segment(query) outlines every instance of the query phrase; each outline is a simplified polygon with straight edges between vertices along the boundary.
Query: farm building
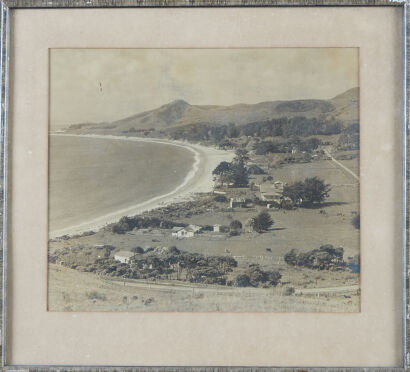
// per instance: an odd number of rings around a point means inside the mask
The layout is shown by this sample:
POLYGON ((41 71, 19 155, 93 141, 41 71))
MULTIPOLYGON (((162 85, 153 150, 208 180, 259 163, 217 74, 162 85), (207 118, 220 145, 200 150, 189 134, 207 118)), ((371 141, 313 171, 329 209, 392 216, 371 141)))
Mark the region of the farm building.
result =
POLYGON ((230 208, 242 208, 246 206, 246 202, 244 198, 231 198, 230 201, 230 208))
POLYGON ((187 238, 192 237, 199 232, 200 232, 201 228, 200 226, 194 225, 190 225, 187 227, 181 227, 173 228, 172 235, 172 236, 180 239, 181 238, 187 238))
POLYGON ((135 253, 128 251, 119 251, 114 254, 114 259, 121 262, 122 263, 129 263, 131 258, 135 256, 135 253))

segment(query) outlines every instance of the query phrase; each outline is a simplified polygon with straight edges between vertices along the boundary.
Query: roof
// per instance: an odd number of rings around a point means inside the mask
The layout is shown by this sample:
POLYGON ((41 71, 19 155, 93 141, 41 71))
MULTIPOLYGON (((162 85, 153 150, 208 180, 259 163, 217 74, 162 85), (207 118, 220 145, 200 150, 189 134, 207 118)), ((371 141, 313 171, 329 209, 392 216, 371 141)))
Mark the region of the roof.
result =
POLYGON ((177 232, 183 229, 184 229, 184 227, 178 226, 177 227, 173 227, 172 230, 173 232, 177 232))
POLYGON ((283 192, 283 188, 280 186, 283 184, 277 182, 274 183, 276 184, 261 184, 260 186, 260 190, 261 194, 276 195, 281 195, 283 192))
POLYGON ((202 229, 200 228, 202 227, 195 225, 191 224, 186 228, 184 229, 187 231, 191 231, 196 232, 202 229))
POLYGON ((245 203, 245 199, 243 198, 237 197, 235 198, 231 198, 231 201, 236 202, 245 203))
POLYGON ((128 251, 119 251, 114 254, 117 257, 122 257, 129 258, 135 256, 135 253, 128 251))

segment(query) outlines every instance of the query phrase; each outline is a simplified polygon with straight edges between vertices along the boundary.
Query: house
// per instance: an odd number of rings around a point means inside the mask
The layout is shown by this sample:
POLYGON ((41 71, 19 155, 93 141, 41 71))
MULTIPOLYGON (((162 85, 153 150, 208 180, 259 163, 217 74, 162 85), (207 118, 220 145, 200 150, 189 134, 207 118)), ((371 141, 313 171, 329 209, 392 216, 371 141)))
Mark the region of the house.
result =
POLYGON ((284 184, 280 181, 277 181, 272 184, 262 184, 260 187, 260 196, 261 200, 269 202, 278 203, 278 205, 281 201, 283 193, 284 184))
POLYGON ((172 230, 172 234, 171 232, 172 237, 178 237, 178 233, 184 229, 184 227, 173 227, 172 230))
POLYGON ((246 202, 244 198, 230 198, 230 208, 242 208, 246 206, 246 202))
POLYGON ((216 223, 213 227, 213 232, 220 232, 221 225, 217 224, 216 223))
POLYGON ((135 253, 128 251, 119 251, 114 254, 114 259, 121 262, 122 263, 129 263, 131 259, 131 258, 135 256, 135 253))
POLYGON ((192 237, 196 234, 199 233, 202 228, 200 226, 194 225, 188 225, 190 226, 186 227, 173 228, 172 235, 172 236, 177 238, 179 239, 184 238, 188 238, 192 237))

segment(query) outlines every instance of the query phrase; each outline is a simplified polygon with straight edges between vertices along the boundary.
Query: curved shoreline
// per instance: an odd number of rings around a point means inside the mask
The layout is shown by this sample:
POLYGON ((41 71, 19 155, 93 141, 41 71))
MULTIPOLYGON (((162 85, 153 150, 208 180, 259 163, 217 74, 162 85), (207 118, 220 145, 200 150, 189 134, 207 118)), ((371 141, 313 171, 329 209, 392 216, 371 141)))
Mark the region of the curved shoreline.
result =
POLYGON ((82 135, 68 134, 58 134, 50 133, 51 136, 77 137, 138 142, 156 143, 175 146, 184 148, 190 151, 194 154, 194 162, 191 169, 185 177, 183 182, 171 191, 165 194, 159 195, 148 200, 108 213, 85 222, 49 232, 49 238, 53 238, 64 235, 70 235, 79 234, 87 231, 99 229, 110 223, 116 222, 122 217, 127 216, 131 216, 169 204, 173 202, 180 201, 188 198, 192 193, 199 192, 206 192, 212 190, 212 180, 211 171, 222 161, 231 161, 234 155, 230 152, 193 144, 177 141, 149 138, 86 134, 82 135))

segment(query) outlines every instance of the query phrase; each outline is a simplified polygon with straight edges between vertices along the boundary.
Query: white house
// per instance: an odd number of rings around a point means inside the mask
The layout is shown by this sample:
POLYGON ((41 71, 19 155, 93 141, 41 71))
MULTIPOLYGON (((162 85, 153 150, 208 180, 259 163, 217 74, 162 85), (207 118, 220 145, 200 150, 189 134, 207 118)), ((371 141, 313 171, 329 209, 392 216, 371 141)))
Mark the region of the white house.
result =
POLYGON ((129 263, 131 258, 135 256, 135 253, 128 251, 119 251, 114 254, 114 259, 121 262, 122 263, 129 263))
POLYGON ((183 238, 188 238, 192 237, 196 234, 202 229, 200 226, 194 225, 190 225, 187 227, 183 227, 173 228, 172 236, 180 239, 183 238))
POLYGON ((213 231, 216 232, 220 232, 221 225, 217 224, 216 223, 213 227, 213 231))

